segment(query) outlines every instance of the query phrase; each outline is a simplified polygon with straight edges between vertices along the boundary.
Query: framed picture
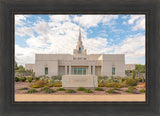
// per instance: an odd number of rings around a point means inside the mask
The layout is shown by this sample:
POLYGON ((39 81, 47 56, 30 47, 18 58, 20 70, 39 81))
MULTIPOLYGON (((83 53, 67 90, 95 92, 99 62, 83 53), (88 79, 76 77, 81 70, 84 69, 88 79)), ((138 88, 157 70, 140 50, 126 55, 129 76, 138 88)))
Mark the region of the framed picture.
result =
POLYGON ((117 0, 111 1, 98 1, 96 0, 91 2, 87 1, 56 1, 41 1, 12 1, 2 0, 1 3, 1 79, 1 115, 15 115, 18 113, 22 115, 98 115, 146 115, 159 115, 159 102, 158 98, 159 78, 159 46, 158 48, 159 40, 159 27, 158 23, 159 17, 159 1, 152 2, 151 0, 143 1, 121 1, 117 0))

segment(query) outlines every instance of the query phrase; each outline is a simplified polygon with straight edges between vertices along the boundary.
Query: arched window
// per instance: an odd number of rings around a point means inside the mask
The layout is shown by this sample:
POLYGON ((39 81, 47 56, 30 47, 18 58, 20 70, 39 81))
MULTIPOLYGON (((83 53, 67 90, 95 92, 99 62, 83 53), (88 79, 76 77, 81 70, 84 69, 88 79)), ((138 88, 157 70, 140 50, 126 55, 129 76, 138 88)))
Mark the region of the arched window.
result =
POLYGON ((81 48, 79 46, 79 53, 81 53, 81 48))

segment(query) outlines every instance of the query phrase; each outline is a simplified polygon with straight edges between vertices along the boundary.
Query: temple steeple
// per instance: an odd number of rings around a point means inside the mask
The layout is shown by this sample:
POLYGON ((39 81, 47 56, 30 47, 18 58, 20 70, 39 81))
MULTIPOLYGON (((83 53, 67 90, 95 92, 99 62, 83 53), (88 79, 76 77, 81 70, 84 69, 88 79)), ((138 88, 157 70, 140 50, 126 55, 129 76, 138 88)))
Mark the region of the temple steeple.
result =
POLYGON ((81 27, 79 25, 79 35, 78 39, 77 46, 76 45, 77 50, 82 49, 84 49, 84 47, 82 43, 81 36, 81 27))
POLYGON ((79 41, 81 41, 81 27, 79 25, 79 41))
POLYGON ((86 50, 84 48, 81 38, 81 27, 79 25, 79 34, 77 43, 76 48, 75 50, 74 48, 74 54, 86 54, 86 50))

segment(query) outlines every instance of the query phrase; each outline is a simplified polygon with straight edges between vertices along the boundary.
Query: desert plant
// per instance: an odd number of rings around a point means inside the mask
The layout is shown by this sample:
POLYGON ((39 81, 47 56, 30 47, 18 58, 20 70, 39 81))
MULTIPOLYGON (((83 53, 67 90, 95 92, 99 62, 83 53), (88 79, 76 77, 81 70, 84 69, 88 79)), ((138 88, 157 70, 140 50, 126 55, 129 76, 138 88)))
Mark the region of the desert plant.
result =
POLYGON ((89 89, 87 89, 83 91, 86 93, 92 93, 94 92, 89 89))
POLYGON ((145 89, 142 89, 138 91, 141 93, 145 93, 145 89))
POLYGON ((41 87, 43 87, 47 85, 47 83, 42 80, 39 80, 35 82, 35 86, 36 84, 39 85, 41 87))
POLYGON ((39 92, 35 89, 30 89, 26 92, 29 93, 36 93, 39 92))
POLYGON ((25 82, 26 81, 26 77, 22 77, 21 76, 20 81, 25 82))
POLYGON ((65 91, 65 89, 63 88, 60 88, 56 89, 56 91, 65 91))
POLYGON ((139 82, 135 79, 128 78, 126 81, 126 84, 130 86, 136 86, 138 83, 139 82))
POLYGON ((28 88, 26 87, 22 87, 24 88, 20 88, 19 90, 28 90, 28 88))
POLYGON ((51 89, 45 89, 44 92, 47 93, 52 93, 57 92, 55 90, 51 89))
POLYGON ((108 93, 118 93, 113 89, 108 89, 110 90, 106 91, 108 93))
POLYGON ((127 78, 121 78, 121 82, 124 82, 126 79, 127 78))
POLYGON ((35 81, 37 81, 41 78, 39 77, 33 77, 34 82, 35 81))
POLYGON ((120 90, 120 89, 115 87, 114 90, 120 90))
POLYGON ((58 83, 60 84, 53 84, 54 87, 62 87, 62 83, 58 83))
POLYGON ((15 82, 21 81, 20 80, 20 78, 16 77, 15 76, 15 80, 14 78, 15 82))
POLYGON ((71 89, 69 89, 65 91, 67 92, 65 93, 75 93, 77 92, 71 89))
POLYGON ((104 83, 98 83, 98 87, 105 87, 107 85, 104 83))
POLYGON ((108 87, 113 87, 122 88, 123 87, 121 83, 116 82, 112 82, 110 83, 109 83, 105 86, 108 87))
POLYGON ((128 88, 129 89, 124 92, 131 93, 135 93, 136 91, 135 92, 136 88, 132 86, 128 88))
POLYGON ((41 90, 46 90, 50 88, 48 87, 45 87, 41 88, 41 90))
POLYGON ((38 88, 48 86, 49 87, 51 86, 42 80, 40 80, 36 81, 33 85, 32 83, 30 87, 34 88, 38 88))
POLYGON ((77 88, 77 91, 84 91, 86 89, 84 87, 81 87, 77 88))
POLYGON ((41 86, 36 84, 32 85, 34 84, 30 85, 31 88, 41 88, 41 86))
POLYGON ((141 82, 144 80, 142 78, 138 78, 138 81, 141 82))
POLYGON ((62 80, 62 76, 52 76, 51 79, 54 80, 62 80))
POLYGON ((27 79, 29 83, 31 83, 33 79, 32 77, 28 77, 27 79))
POLYGON ((132 79, 135 79, 135 70, 132 70, 132 79))
POLYGON ((95 87, 95 91, 105 91, 101 88, 97 87, 96 89, 95 87))

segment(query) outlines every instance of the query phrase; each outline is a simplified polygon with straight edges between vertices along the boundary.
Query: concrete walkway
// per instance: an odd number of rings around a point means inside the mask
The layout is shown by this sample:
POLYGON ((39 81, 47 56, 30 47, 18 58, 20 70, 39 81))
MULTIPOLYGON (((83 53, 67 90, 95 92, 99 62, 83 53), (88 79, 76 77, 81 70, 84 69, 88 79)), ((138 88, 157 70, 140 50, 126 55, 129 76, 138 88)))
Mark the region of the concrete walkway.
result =
POLYGON ((130 101, 128 102, 137 101, 145 101, 145 94, 138 94, 122 95, 55 95, 51 94, 53 95, 47 94, 15 94, 15 101, 130 101))

